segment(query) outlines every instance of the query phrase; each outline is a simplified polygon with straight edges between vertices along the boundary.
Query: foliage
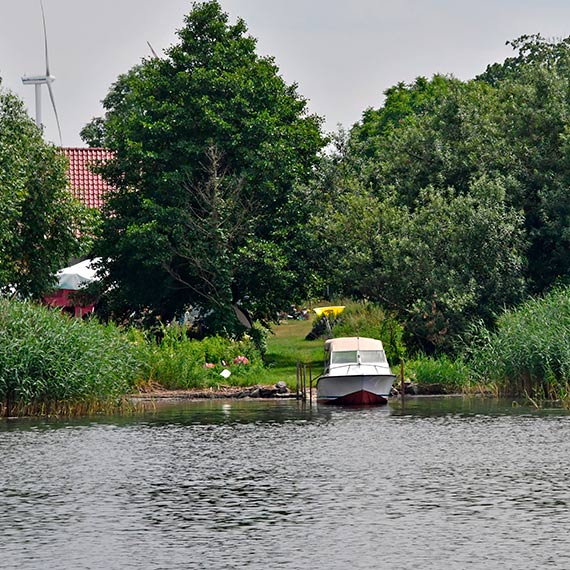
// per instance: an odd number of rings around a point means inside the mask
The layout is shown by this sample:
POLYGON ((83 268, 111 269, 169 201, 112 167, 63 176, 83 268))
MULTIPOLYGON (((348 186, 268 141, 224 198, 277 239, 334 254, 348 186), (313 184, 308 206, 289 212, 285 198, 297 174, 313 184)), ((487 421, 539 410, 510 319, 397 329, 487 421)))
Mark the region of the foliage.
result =
POLYGON ((542 67, 548 70, 554 70, 559 73, 567 74, 570 69, 570 38, 551 40, 545 39, 540 34, 524 35, 514 40, 505 42, 511 46, 516 53, 513 57, 506 58, 503 63, 495 63, 488 65, 484 73, 479 75, 478 79, 495 85, 508 79, 519 79, 522 69, 530 67, 542 67))
POLYGON ((442 355, 436 358, 420 354, 413 359, 405 363, 405 370, 407 375, 416 385, 416 389, 419 394, 426 393, 430 394, 439 393, 455 393, 467 390, 470 385, 470 368, 460 359, 452 359, 446 355, 442 355))
POLYGON ((397 364, 405 353, 405 347, 403 341, 403 327, 390 315, 378 305, 368 302, 350 304, 337 318, 332 329, 333 337, 356 336, 374 338, 382 341, 387 358, 391 365, 397 364))
POLYGON ((140 343, 145 347, 145 360, 149 369, 141 385, 156 383, 167 389, 181 389, 200 388, 222 384, 241 385, 251 383, 252 378, 262 377, 262 364, 261 357, 252 341, 233 341, 218 336, 205 338, 201 341, 189 338, 184 326, 172 325, 164 328, 162 338, 158 341, 146 337, 142 331, 130 330, 131 338, 138 338, 140 343), (230 378, 223 378, 220 374, 225 368, 231 372, 230 378))
POLYGON ((259 321, 255 321, 252 326, 252 328, 248 331, 248 335, 251 339, 256 348, 259 352, 262 357, 266 354, 268 346, 268 337, 271 331, 261 323, 259 321))
POLYGON ((326 270, 335 290, 376 301, 397 314, 399 320, 405 325, 410 345, 431 352, 451 349, 457 338, 469 323, 479 318, 491 320, 493 312, 521 297, 524 290, 522 253, 524 244, 521 228, 521 217, 501 201, 500 189, 481 180, 472 191, 473 195, 457 195, 452 191, 438 191, 432 188, 422 192, 413 209, 397 204, 394 194, 380 199, 362 191, 340 196, 324 215, 314 218, 312 223, 329 250, 321 253, 330 260, 326 270))
POLYGON ((64 316, 60 313, 35 304, 31 302, 0 299, 0 401, 10 400, 22 406, 71 402, 105 401, 115 399, 129 391, 138 375, 142 373, 140 355, 136 347, 127 341, 118 328, 112 325, 103 326, 94 321, 84 321, 64 316))
POLYGON ((528 300, 518 307, 504 312, 497 320, 496 330, 480 325, 472 331, 468 350, 468 362, 479 382, 485 384, 495 384, 500 392, 518 396, 526 394, 530 396, 543 395, 551 399, 569 397, 570 367, 570 289, 563 287, 554 289, 543 297, 528 300))
POLYGON ((323 141, 320 131, 320 119, 307 113, 307 102, 281 78, 272 59, 255 54, 256 40, 249 35, 242 19, 232 25, 216 0, 194 4, 178 34, 179 42, 168 50, 165 58, 146 60, 118 79, 103 102, 107 114, 84 129, 83 136, 92 144, 102 144, 114 151, 115 158, 102 167, 103 175, 117 190, 110 197, 96 253, 106 260, 106 276, 116 314, 142 307, 152 308, 166 320, 190 305, 201 308, 209 330, 230 335, 240 332, 232 306, 239 305, 255 319, 272 319, 278 308, 301 294, 307 285, 302 271, 304 252, 300 227, 307 215, 307 203, 302 188, 310 177, 323 141))
POLYGON ((53 286, 53 276, 58 269, 65 266, 71 256, 80 253, 80 243, 77 237, 88 222, 84 211, 72 198, 67 188, 66 167, 65 157, 53 146, 43 141, 41 132, 25 112, 22 101, 8 91, 0 90, 0 287, 13 287, 23 296, 39 297, 53 286))
POLYGON ((510 43, 517 54, 502 64, 493 64, 477 79, 464 82, 452 77, 437 75, 430 80, 419 78, 410 85, 401 83, 388 90, 382 107, 368 110, 347 136, 338 136, 336 150, 320 168, 320 182, 326 185, 327 201, 311 220, 315 257, 321 259, 322 275, 335 294, 351 294, 381 303, 405 323, 409 343, 429 353, 451 351, 471 324, 481 319, 490 326, 496 313, 521 301, 527 293, 541 293, 557 282, 570 283, 570 213, 566 191, 570 186, 569 136, 570 130, 570 39, 547 41, 539 36, 524 36, 510 43))
POLYGON ((570 39, 548 41, 538 36, 522 36, 510 44, 517 54, 502 64, 493 64, 477 79, 465 82, 449 77, 436 76, 430 81, 420 78, 411 85, 401 84, 387 91, 385 104, 377 110, 369 110, 352 130, 346 146, 346 163, 353 166, 351 175, 373 194, 381 198, 388 190, 396 195, 398 203, 413 209, 422 201, 421 194, 431 187, 442 192, 451 187, 456 194, 469 195, 482 179, 490 187, 502 186, 505 206, 523 214, 528 261, 525 277, 531 291, 542 292, 559 279, 570 280, 570 228, 566 195, 570 180, 568 141, 570 109, 570 39))

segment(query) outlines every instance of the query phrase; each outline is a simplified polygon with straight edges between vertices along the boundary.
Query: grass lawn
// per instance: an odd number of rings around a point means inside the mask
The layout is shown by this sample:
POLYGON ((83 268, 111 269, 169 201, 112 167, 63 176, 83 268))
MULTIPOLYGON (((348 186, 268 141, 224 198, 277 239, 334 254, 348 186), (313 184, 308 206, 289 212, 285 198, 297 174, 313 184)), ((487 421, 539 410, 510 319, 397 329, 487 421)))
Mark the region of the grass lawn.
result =
POLYGON ((312 377, 316 378, 322 371, 324 339, 308 341, 304 338, 312 328, 312 319, 306 321, 300 320, 287 320, 274 327, 273 332, 268 338, 268 348, 265 356, 266 370, 263 383, 268 384, 274 384, 279 381, 284 381, 294 389, 296 381, 296 366, 298 361, 312 367, 312 377))

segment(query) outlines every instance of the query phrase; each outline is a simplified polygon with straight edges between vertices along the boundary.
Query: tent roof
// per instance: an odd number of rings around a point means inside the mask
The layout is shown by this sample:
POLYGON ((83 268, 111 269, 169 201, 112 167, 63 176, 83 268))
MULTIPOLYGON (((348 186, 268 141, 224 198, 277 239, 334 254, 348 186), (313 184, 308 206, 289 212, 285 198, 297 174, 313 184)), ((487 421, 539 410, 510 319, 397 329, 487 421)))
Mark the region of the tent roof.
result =
POLYGON ((96 280, 96 271, 93 266, 99 261, 99 257, 94 259, 88 259, 81 262, 65 268, 57 272, 56 276, 58 280, 57 289, 78 290, 84 286, 96 280))

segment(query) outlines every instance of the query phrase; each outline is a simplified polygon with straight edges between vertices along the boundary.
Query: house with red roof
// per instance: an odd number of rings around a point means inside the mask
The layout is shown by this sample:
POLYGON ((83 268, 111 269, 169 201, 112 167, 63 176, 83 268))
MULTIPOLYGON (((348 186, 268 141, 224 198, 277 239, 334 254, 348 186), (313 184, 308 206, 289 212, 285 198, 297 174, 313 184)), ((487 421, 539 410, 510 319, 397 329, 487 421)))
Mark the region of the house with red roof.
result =
MULTIPOLYGON (((112 152, 103 148, 61 148, 62 151, 69 161, 68 171, 69 187, 74 197, 89 208, 101 210, 105 200, 105 196, 111 189, 100 174, 94 172, 94 167, 112 158, 112 152)), ((80 279, 77 285, 70 285, 70 274, 74 279, 78 276, 84 277, 82 271, 89 271, 94 275, 94 271, 90 267, 91 260, 86 260, 57 272, 58 284, 53 292, 44 297, 44 302, 51 306, 61 307, 64 312, 80 318, 90 314, 94 309, 94 304, 82 305, 76 302, 73 295, 81 288, 80 284, 85 282, 85 279, 80 279)))
POLYGON ((63 153, 69 160, 68 176, 70 184, 70 188, 73 195, 87 207, 92 208, 101 209, 104 202, 105 194, 109 192, 110 188, 101 175, 94 172, 93 167, 102 162, 109 160, 113 155, 112 151, 104 148, 62 148, 63 153))

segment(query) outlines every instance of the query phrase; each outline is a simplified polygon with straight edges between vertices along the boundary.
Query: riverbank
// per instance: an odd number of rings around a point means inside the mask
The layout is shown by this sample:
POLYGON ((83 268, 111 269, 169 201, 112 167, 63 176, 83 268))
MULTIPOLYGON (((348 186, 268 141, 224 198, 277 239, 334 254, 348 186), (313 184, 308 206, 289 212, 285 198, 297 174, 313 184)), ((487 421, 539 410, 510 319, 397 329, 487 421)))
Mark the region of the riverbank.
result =
POLYGON ((269 398, 296 398, 296 393, 292 391, 283 383, 280 382, 275 385, 262 385, 258 384, 250 386, 241 386, 219 385, 215 387, 203 388, 198 388, 183 390, 170 390, 164 389, 157 385, 153 386, 149 389, 130 395, 130 398, 136 401, 145 400, 179 399, 188 400, 219 399, 269 398))

